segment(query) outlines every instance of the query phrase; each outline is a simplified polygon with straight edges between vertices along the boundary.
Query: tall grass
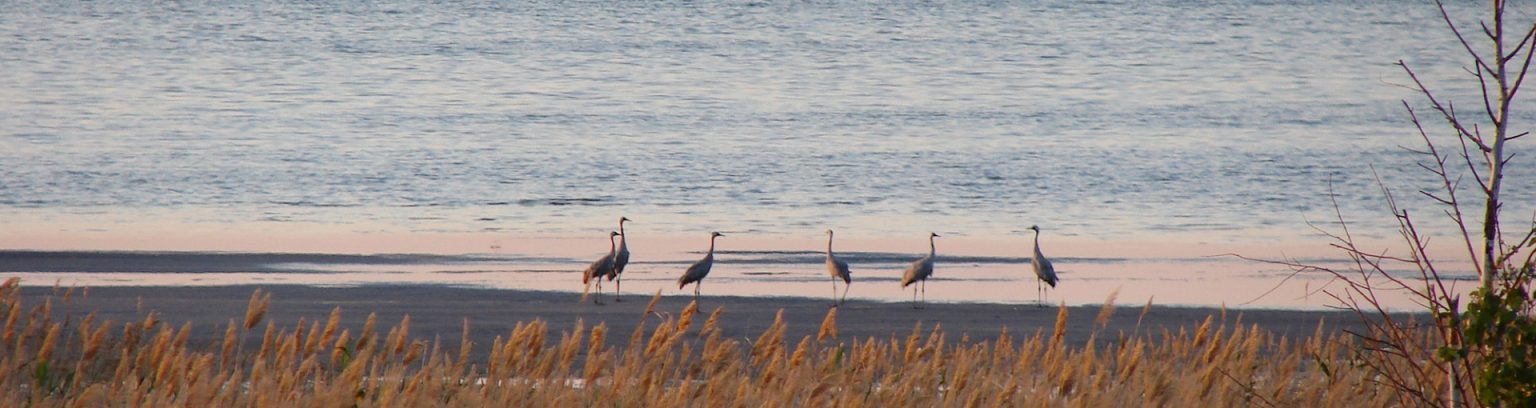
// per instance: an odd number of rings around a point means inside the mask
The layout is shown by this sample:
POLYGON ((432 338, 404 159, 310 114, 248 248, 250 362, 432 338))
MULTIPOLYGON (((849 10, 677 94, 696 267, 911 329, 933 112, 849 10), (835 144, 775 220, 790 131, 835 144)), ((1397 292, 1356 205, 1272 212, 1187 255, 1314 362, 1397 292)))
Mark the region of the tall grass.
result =
POLYGON ((338 308, 323 322, 261 323, 269 299, 257 292, 243 321, 230 318, 222 340, 201 348, 186 344, 191 325, 172 325, 152 313, 128 323, 54 316, 51 295, 40 301, 22 298, 16 278, 0 284, 0 317, 5 318, 0 351, 0 406, 654 406, 1119 406, 1379 406, 1404 403, 1403 397, 1355 363, 1361 346, 1343 335, 1316 334, 1303 340, 1278 337, 1256 328, 1211 317, 1195 328, 1141 335, 1093 333, 1114 339, 1070 347, 1062 343, 1068 309, 1060 308, 1054 329, 987 339, 953 338, 939 327, 914 327, 906 337, 839 338, 836 332, 836 308, 829 311, 816 335, 786 339, 783 315, 756 338, 734 338, 721 335, 722 307, 710 311, 701 324, 697 303, 674 315, 649 311, 632 333, 612 333, 601 323, 552 334, 541 320, 520 323, 486 346, 470 342, 468 322, 457 345, 412 338, 409 316, 381 331, 373 315, 368 316, 362 332, 338 331, 343 316, 338 308), (470 359, 474 347, 490 347, 485 360, 470 359), (260 344, 242 350, 245 336, 260 336, 260 344))

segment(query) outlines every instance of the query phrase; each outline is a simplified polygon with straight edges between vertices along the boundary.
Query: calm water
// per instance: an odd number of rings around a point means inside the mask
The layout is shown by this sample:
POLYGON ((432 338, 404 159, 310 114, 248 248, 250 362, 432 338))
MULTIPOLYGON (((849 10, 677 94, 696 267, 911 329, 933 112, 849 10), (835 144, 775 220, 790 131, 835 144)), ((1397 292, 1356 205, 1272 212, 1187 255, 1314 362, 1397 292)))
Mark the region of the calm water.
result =
MULTIPOLYGON (((0 2, 0 200, 0 230, 7 224, 69 223, 93 230, 128 230, 151 224, 304 225, 338 229, 600 236, 619 213, 643 219, 651 234, 689 234, 710 230, 811 237, 829 225, 871 236, 920 236, 931 230, 972 237, 1026 237, 1029 224, 1041 224, 1054 234, 1087 239, 1145 239, 1193 235, 1207 241, 1315 240, 1305 222, 1331 219, 1330 179, 1347 214, 1385 222, 1370 166, 1422 215, 1436 212, 1410 191, 1433 186, 1399 145, 1417 146, 1399 100, 1412 97, 1394 60, 1406 60, 1464 106, 1475 106, 1460 70, 1459 48, 1438 24, 1433 5, 1321 0, 1290 2, 747 2, 529 2, 446 4, 375 2, 278 3, 0 2)), ((1536 205, 1531 148, 1511 169, 1506 218, 1524 221, 1536 205)), ((1482 4, 1456 4, 1452 11, 1469 16, 1483 11, 1482 4)), ((1357 229, 1371 236, 1389 236, 1391 224, 1357 229)), ((1521 127, 1536 122, 1527 109, 1521 127)))

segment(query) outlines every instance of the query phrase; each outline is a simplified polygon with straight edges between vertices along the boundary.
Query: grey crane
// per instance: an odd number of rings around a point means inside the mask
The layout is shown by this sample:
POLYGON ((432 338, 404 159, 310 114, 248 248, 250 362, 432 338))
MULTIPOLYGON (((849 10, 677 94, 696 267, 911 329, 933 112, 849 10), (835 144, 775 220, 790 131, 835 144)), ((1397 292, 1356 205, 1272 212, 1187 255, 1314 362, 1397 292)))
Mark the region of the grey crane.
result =
POLYGON ((691 283, 695 284, 694 296, 696 302, 698 297, 702 279, 704 279, 710 271, 713 263, 713 254, 715 246, 715 238, 725 236, 719 232, 712 232, 710 239, 710 247, 704 258, 690 266, 678 280, 679 290, 691 283))
MULTIPOLYGON (((926 295, 925 291, 926 281, 933 273, 936 250, 934 242, 934 238, 939 237, 938 233, 930 233, 930 253, 926 256, 912 263, 906 270, 903 275, 901 282, 902 289, 921 280, 923 302, 926 302, 926 295)), ((919 290, 918 286, 914 288, 913 308, 920 308, 917 298, 919 290)))
POLYGON ((610 249, 609 253, 593 262, 583 273, 582 280, 584 286, 583 299, 585 299, 587 291, 590 288, 591 282, 595 280, 599 291, 599 297, 594 299, 594 303, 599 304, 603 304, 600 298, 602 291, 601 283, 603 278, 612 272, 616 250, 614 238, 621 234, 618 232, 610 232, 610 249))
POLYGON ((1037 225, 1033 225, 1029 228, 1035 232, 1035 236, 1032 263, 1033 270, 1037 278, 1037 303, 1043 307, 1043 296, 1045 292, 1045 288, 1040 282, 1047 284, 1052 288, 1056 286, 1058 279, 1052 264, 1043 254, 1040 249, 1039 240, 1040 230, 1037 225))
POLYGON ((632 220, 621 216, 619 223, 619 234, 621 238, 617 251, 613 260, 613 266, 610 273, 607 276, 608 280, 615 281, 616 288, 614 301, 619 303, 622 299, 619 296, 622 280, 621 275, 629 262, 630 252, 627 246, 628 239, 624 229, 624 222, 632 220))
POLYGON ((834 233, 832 229, 827 229, 828 240, 826 258, 825 262, 827 271, 832 280, 833 292, 833 302, 832 306, 835 307, 846 301, 846 296, 851 284, 851 276, 849 267, 847 263, 837 258, 832 251, 832 244, 834 233), (836 283, 839 278, 845 283, 845 288, 843 292, 842 301, 837 298, 836 283))

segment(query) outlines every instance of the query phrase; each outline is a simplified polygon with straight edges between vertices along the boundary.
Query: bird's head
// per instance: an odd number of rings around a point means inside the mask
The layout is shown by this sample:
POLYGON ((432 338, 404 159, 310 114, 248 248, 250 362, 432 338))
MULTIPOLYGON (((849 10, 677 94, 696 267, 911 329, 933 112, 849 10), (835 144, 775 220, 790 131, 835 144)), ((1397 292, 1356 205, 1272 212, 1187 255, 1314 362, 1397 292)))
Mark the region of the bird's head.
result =
POLYGON ((618 232, 614 231, 610 231, 610 238, 622 235, 618 232))
POLYGON ((725 235, 717 231, 716 232, 712 232, 711 234, 711 238, 724 236, 725 235))
POLYGON ((1031 230, 1038 233, 1040 231, 1038 226, 1037 225, 1033 225, 1028 228, 1031 230))
POLYGON ((933 238, 940 237, 940 235, 935 232, 931 232, 931 233, 930 237, 933 238))
POLYGON ((831 229, 827 229, 825 232, 829 235, 833 235, 834 233, 835 232, 831 229))
POLYGON ((621 216, 620 223, 621 224, 628 221, 633 221, 627 218, 628 217, 621 216))

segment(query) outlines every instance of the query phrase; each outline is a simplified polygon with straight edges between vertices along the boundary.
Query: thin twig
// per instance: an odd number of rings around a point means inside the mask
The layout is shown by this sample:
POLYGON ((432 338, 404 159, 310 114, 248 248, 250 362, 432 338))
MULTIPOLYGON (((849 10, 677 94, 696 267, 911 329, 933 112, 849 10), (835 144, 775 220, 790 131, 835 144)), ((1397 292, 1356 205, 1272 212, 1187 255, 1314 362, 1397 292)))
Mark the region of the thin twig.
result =
POLYGON ((1221 373, 1235 384, 1243 388, 1248 394, 1256 397, 1267 406, 1274 407, 1278 405, 1266 398, 1254 387, 1251 384, 1243 383, 1237 378, 1228 372, 1226 369, 1218 368, 1221 373))
POLYGON ((1491 69, 1484 63, 1484 59, 1479 55, 1466 39, 1457 27, 1443 4, 1440 0, 1436 0, 1436 4, 1445 23, 1461 44, 1466 52, 1473 57, 1480 69, 1491 69))

